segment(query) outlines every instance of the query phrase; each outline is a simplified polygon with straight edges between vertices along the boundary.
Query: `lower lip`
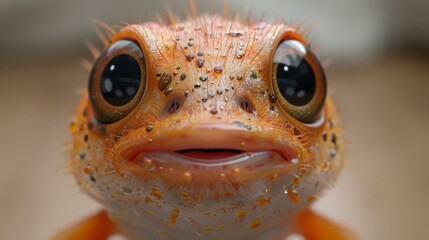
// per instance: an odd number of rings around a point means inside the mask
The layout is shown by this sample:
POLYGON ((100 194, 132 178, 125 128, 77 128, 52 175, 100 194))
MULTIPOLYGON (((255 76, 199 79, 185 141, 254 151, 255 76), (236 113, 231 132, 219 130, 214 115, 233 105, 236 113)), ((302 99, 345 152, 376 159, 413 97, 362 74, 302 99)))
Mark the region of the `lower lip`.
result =
POLYGON ((241 167, 252 168, 254 167, 271 169, 272 168, 287 167, 299 164, 299 161, 297 157, 290 159, 284 159, 280 153, 271 151, 260 151, 256 152, 245 152, 237 154, 215 154, 209 157, 205 153, 203 157, 199 154, 193 155, 187 155, 174 152, 143 152, 138 154, 133 158, 129 160, 129 163, 142 166, 155 165, 167 167, 176 166, 184 166, 189 167, 189 165, 201 168, 224 167, 241 167))
POLYGON ((187 182, 196 180, 203 181, 217 181, 221 178, 230 178, 240 182, 255 179, 259 179, 265 176, 280 176, 280 174, 286 174, 295 169, 301 164, 297 156, 290 159, 285 159, 280 153, 273 151, 258 151, 256 152, 247 152, 233 155, 224 158, 207 160, 208 159, 197 158, 174 152, 141 152, 131 159, 124 159, 122 166, 124 170, 138 177, 157 179, 161 178, 167 181, 175 182, 180 181, 187 182))

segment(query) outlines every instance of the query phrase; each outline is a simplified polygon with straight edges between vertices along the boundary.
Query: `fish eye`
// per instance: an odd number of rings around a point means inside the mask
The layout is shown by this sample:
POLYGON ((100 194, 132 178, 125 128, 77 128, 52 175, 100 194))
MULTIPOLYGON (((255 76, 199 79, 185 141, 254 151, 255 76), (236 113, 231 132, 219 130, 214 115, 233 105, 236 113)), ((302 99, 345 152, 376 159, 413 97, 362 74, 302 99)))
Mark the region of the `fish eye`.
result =
POLYGON ((326 95, 326 81, 323 69, 316 56, 312 53, 310 49, 298 40, 291 39, 282 41, 278 46, 274 55, 272 71, 273 87, 276 94, 279 98, 279 103, 285 111, 293 117, 301 122, 309 124, 316 122, 320 116, 321 111, 323 107, 326 95))
POLYGON ((113 123, 118 121, 128 115, 138 104, 143 96, 146 80, 146 68, 144 55, 138 44, 133 41, 127 40, 119 40, 107 48, 100 56, 93 66, 90 76, 88 89, 90 102, 97 120, 103 123, 113 123))

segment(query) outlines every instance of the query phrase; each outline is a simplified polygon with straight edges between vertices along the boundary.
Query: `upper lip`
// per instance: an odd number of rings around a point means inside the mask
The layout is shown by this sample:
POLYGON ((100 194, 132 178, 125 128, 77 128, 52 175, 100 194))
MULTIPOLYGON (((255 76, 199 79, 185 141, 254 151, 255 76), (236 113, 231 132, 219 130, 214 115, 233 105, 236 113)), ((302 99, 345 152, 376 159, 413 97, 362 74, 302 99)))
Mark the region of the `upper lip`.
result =
POLYGON ((178 126, 171 127, 154 131, 149 134, 146 133, 145 129, 138 129, 130 133, 125 140, 118 145, 116 151, 117 156, 115 157, 119 162, 130 161, 138 155, 145 152, 172 152, 191 150, 198 150, 209 149, 213 150, 220 149, 228 149, 243 152, 251 152, 270 151, 280 153, 285 160, 297 158, 300 153, 300 149, 292 139, 280 140, 276 135, 275 130, 266 129, 262 132, 254 130, 249 130, 229 123, 221 122, 206 122, 208 123, 191 124, 182 127, 178 126))

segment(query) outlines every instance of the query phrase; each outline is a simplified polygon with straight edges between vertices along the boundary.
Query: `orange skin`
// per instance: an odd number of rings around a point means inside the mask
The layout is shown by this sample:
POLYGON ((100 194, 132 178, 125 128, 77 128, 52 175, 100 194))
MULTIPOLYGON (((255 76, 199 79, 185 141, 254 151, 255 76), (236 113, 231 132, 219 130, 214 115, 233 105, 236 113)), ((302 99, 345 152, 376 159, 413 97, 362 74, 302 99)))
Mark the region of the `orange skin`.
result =
MULTIPOLYGON (((113 123, 103 124, 95 119, 94 108, 88 100, 88 94, 84 95, 71 128, 73 147, 70 168, 82 189, 105 206, 109 215, 104 211, 58 234, 52 239, 105 239, 111 234, 120 233, 131 239, 193 239, 201 236, 205 239, 282 239, 292 233, 298 233, 309 239, 351 239, 350 232, 310 211, 309 207, 327 187, 332 185, 343 165, 342 146, 336 112, 332 101, 327 97, 319 118, 315 124, 304 124, 288 114, 280 96, 273 86, 272 59, 279 42, 285 39, 295 39, 306 45, 305 39, 293 28, 284 24, 259 23, 248 26, 236 20, 225 20, 215 16, 205 16, 166 26, 151 22, 126 26, 111 37, 109 45, 119 40, 128 39, 138 43, 144 55, 145 87, 135 108, 123 118, 113 123), (151 152, 169 152, 193 148, 228 148, 247 152, 249 156, 258 151, 271 151, 271 158, 215 165, 185 161, 179 159, 150 157, 151 152), (164 73, 173 78, 167 90, 160 89, 158 82, 164 73), (203 52, 204 65, 198 67, 199 49, 203 52), (199 79, 202 73, 209 77, 205 82, 199 79), (269 101, 270 94, 276 95, 277 101, 269 101), (180 80, 182 74, 187 76, 180 80)), ((105 104, 105 111, 117 111, 105 104)), ((315 102, 323 97, 316 95, 315 102)))

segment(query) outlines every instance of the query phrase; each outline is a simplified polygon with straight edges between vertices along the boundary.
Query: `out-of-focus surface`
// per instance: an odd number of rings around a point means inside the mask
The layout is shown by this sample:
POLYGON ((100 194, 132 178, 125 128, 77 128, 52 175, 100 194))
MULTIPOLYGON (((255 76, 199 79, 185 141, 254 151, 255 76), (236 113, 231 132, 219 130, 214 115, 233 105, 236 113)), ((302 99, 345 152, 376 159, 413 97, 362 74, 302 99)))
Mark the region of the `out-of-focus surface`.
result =
MULTIPOLYGON (((429 7, 423 1, 407 2, 382 0, 342 1, 256 1, 249 4, 245 0, 230 1, 231 11, 244 11, 249 8, 253 15, 264 15, 269 19, 306 20, 316 22, 321 19, 320 26, 315 27, 313 38, 319 40, 323 55, 332 57, 333 63, 327 71, 331 95, 336 100, 342 119, 348 152, 348 163, 336 186, 317 202, 315 208, 337 221, 353 228, 365 239, 426 239, 429 235, 426 220, 429 215, 429 193, 426 181, 429 164, 427 152, 429 131, 429 55, 424 53, 424 49, 429 49, 429 28, 421 13, 429 7)), ((80 57, 89 55, 84 48, 83 40, 94 38, 88 18, 96 18, 114 24, 124 20, 145 19, 146 14, 153 18, 155 11, 164 12, 164 1, 150 2, 141 0, 115 1, 70 1, 63 3, 48 0, 32 1, 28 0, 14 1, 3 0, 0 4, 0 108, 0 156, 0 239, 45 239, 55 231, 82 218, 100 206, 84 194, 80 193, 72 177, 68 175, 65 166, 67 159, 68 125, 80 96, 79 92, 85 90, 89 73, 79 65, 80 57)), ((187 1, 167 1, 173 10, 179 13, 188 6, 187 1)), ((203 9, 212 8, 207 0, 198 5, 203 9)))

